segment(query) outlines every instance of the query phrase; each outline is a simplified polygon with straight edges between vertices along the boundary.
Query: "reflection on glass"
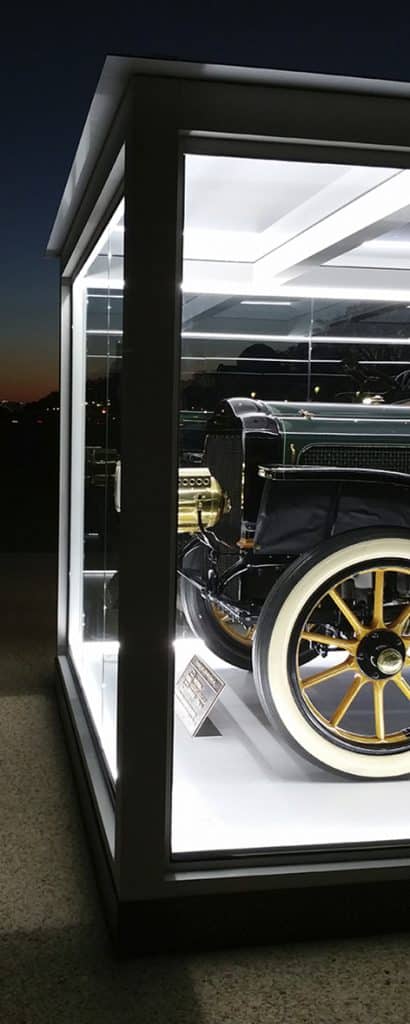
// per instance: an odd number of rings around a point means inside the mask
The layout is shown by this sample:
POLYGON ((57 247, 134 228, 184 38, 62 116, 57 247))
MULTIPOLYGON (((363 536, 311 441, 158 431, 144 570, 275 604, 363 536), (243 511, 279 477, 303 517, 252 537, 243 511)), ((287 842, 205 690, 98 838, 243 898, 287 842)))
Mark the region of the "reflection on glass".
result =
POLYGON ((120 458, 120 378, 122 351, 123 263, 123 204, 120 205, 73 286, 73 387, 72 480, 70 576, 70 647, 84 694, 112 776, 116 775, 116 700, 118 644, 117 570, 118 566, 119 516, 115 498, 115 480, 120 458))
POLYGON ((410 305, 403 303, 384 303, 361 300, 347 301, 315 298, 269 299, 252 300, 244 297, 213 295, 201 296, 201 306, 206 298, 207 310, 194 315, 196 296, 184 294, 181 363, 181 402, 183 408, 214 408, 222 398, 245 396, 271 400, 356 403, 378 398, 386 403, 410 400, 410 305))
POLYGON ((181 366, 181 401, 184 408, 214 408, 220 399, 234 396, 252 396, 260 399, 271 398, 274 392, 278 398, 301 399, 307 400, 309 385, 309 343, 311 319, 311 303, 308 298, 274 302, 253 301, 245 297, 213 295, 199 296, 184 294, 181 366))
POLYGON ((404 302, 379 302, 314 299, 313 304, 313 320, 311 361, 312 397, 320 395, 320 401, 341 402, 362 402, 378 398, 386 403, 410 400, 410 307, 404 302))

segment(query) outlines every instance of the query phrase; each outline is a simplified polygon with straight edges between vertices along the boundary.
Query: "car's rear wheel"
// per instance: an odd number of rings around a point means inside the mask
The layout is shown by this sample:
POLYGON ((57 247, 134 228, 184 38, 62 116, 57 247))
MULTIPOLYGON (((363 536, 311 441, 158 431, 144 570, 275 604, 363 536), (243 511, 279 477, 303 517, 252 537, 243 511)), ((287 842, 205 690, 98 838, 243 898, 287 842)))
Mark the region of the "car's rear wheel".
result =
POLYGON ((259 618, 253 648, 254 677, 259 697, 267 715, 281 737, 310 759, 333 770, 366 779, 389 779, 410 774, 410 533, 402 531, 360 530, 337 537, 296 560, 270 591, 259 618), (304 655, 307 643, 316 656, 306 664, 304 655), (326 623, 318 630, 317 622, 326 623))
MULTIPOLYGON (((250 671, 252 663, 252 647, 254 627, 245 627, 238 622, 226 611, 222 609, 185 578, 181 576, 180 587, 181 606, 186 619, 193 633, 205 642, 206 646, 219 657, 238 668, 250 671)), ((199 545, 184 557, 183 569, 205 579, 205 553, 199 545)))

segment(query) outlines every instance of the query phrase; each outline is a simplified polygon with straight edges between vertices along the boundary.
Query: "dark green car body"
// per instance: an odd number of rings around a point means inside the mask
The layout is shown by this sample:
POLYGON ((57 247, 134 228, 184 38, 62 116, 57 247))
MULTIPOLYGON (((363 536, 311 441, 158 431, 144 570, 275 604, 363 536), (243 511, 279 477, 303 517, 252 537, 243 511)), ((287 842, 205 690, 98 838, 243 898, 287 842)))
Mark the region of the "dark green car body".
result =
POLYGON ((351 404, 339 404, 267 402, 264 404, 276 421, 282 440, 282 460, 284 465, 313 465, 376 468, 410 472, 410 406, 351 404))

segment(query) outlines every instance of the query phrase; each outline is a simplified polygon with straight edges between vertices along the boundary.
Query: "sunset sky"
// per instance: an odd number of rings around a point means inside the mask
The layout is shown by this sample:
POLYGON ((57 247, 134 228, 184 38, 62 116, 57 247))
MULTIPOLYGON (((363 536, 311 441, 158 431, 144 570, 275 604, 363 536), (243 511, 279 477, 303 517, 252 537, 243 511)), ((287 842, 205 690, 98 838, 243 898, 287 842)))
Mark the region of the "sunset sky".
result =
POLYGON ((0 331, 0 400, 32 400, 57 387, 58 349, 58 264, 44 256, 47 240, 106 53, 183 59, 406 80, 410 78, 408 59, 410 19, 392 29, 387 8, 370 23, 366 13, 347 24, 341 13, 316 16, 308 4, 298 13, 293 4, 288 14, 280 12, 276 4, 232 2, 176 3, 154 0, 150 5, 122 9, 117 19, 115 5, 84 6, 80 16, 70 11, 51 20, 45 6, 31 6, 31 15, 24 15, 24 35, 21 23, 21 9, 15 4, 16 15, 7 12, 7 24, 2 24, 2 55, 1 66, 3 138, 0 179, 2 184, 2 236, 3 242, 1 284, 2 312, 0 331))

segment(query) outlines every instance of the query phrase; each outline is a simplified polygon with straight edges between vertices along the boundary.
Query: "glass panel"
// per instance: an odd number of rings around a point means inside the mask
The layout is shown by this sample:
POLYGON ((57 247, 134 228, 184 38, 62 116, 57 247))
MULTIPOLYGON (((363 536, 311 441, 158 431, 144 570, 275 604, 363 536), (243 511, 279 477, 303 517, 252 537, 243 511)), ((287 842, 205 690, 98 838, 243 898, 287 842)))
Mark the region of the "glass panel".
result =
POLYGON ((387 403, 400 401, 410 397, 410 306, 404 303, 361 300, 319 299, 313 300, 312 363, 311 374, 311 400, 346 402, 369 402, 378 400, 387 403))
POLYGON ((410 543, 396 532, 410 526, 408 491, 397 474, 410 474, 410 288, 409 172, 391 168, 190 155, 185 158, 185 204, 179 432, 178 573, 175 651, 175 720, 172 807, 172 850, 175 856, 195 852, 268 849, 408 839, 410 824, 404 812, 410 792, 410 756, 410 543))
POLYGON ((119 515, 120 415, 120 379, 122 352, 123 264, 124 227, 122 202, 73 286, 73 396, 70 585, 70 613, 69 634, 71 650, 84 694, 112 776, 116 777, 116 698, 118 647, 117 571, 118 566, 119 515))
POLYGON ((181 363, 182 409, 203 408, 212 410, 221 399, 236 395, 250 396, 254 398, 270 398, 273 392, 278 399, 307 399, 309 391, 308 361, 311 314, 311 302, 303 298, 289 300, 254 299, 244 296, 206 294, 199 297, 189 293, 184 295, 181 363))

